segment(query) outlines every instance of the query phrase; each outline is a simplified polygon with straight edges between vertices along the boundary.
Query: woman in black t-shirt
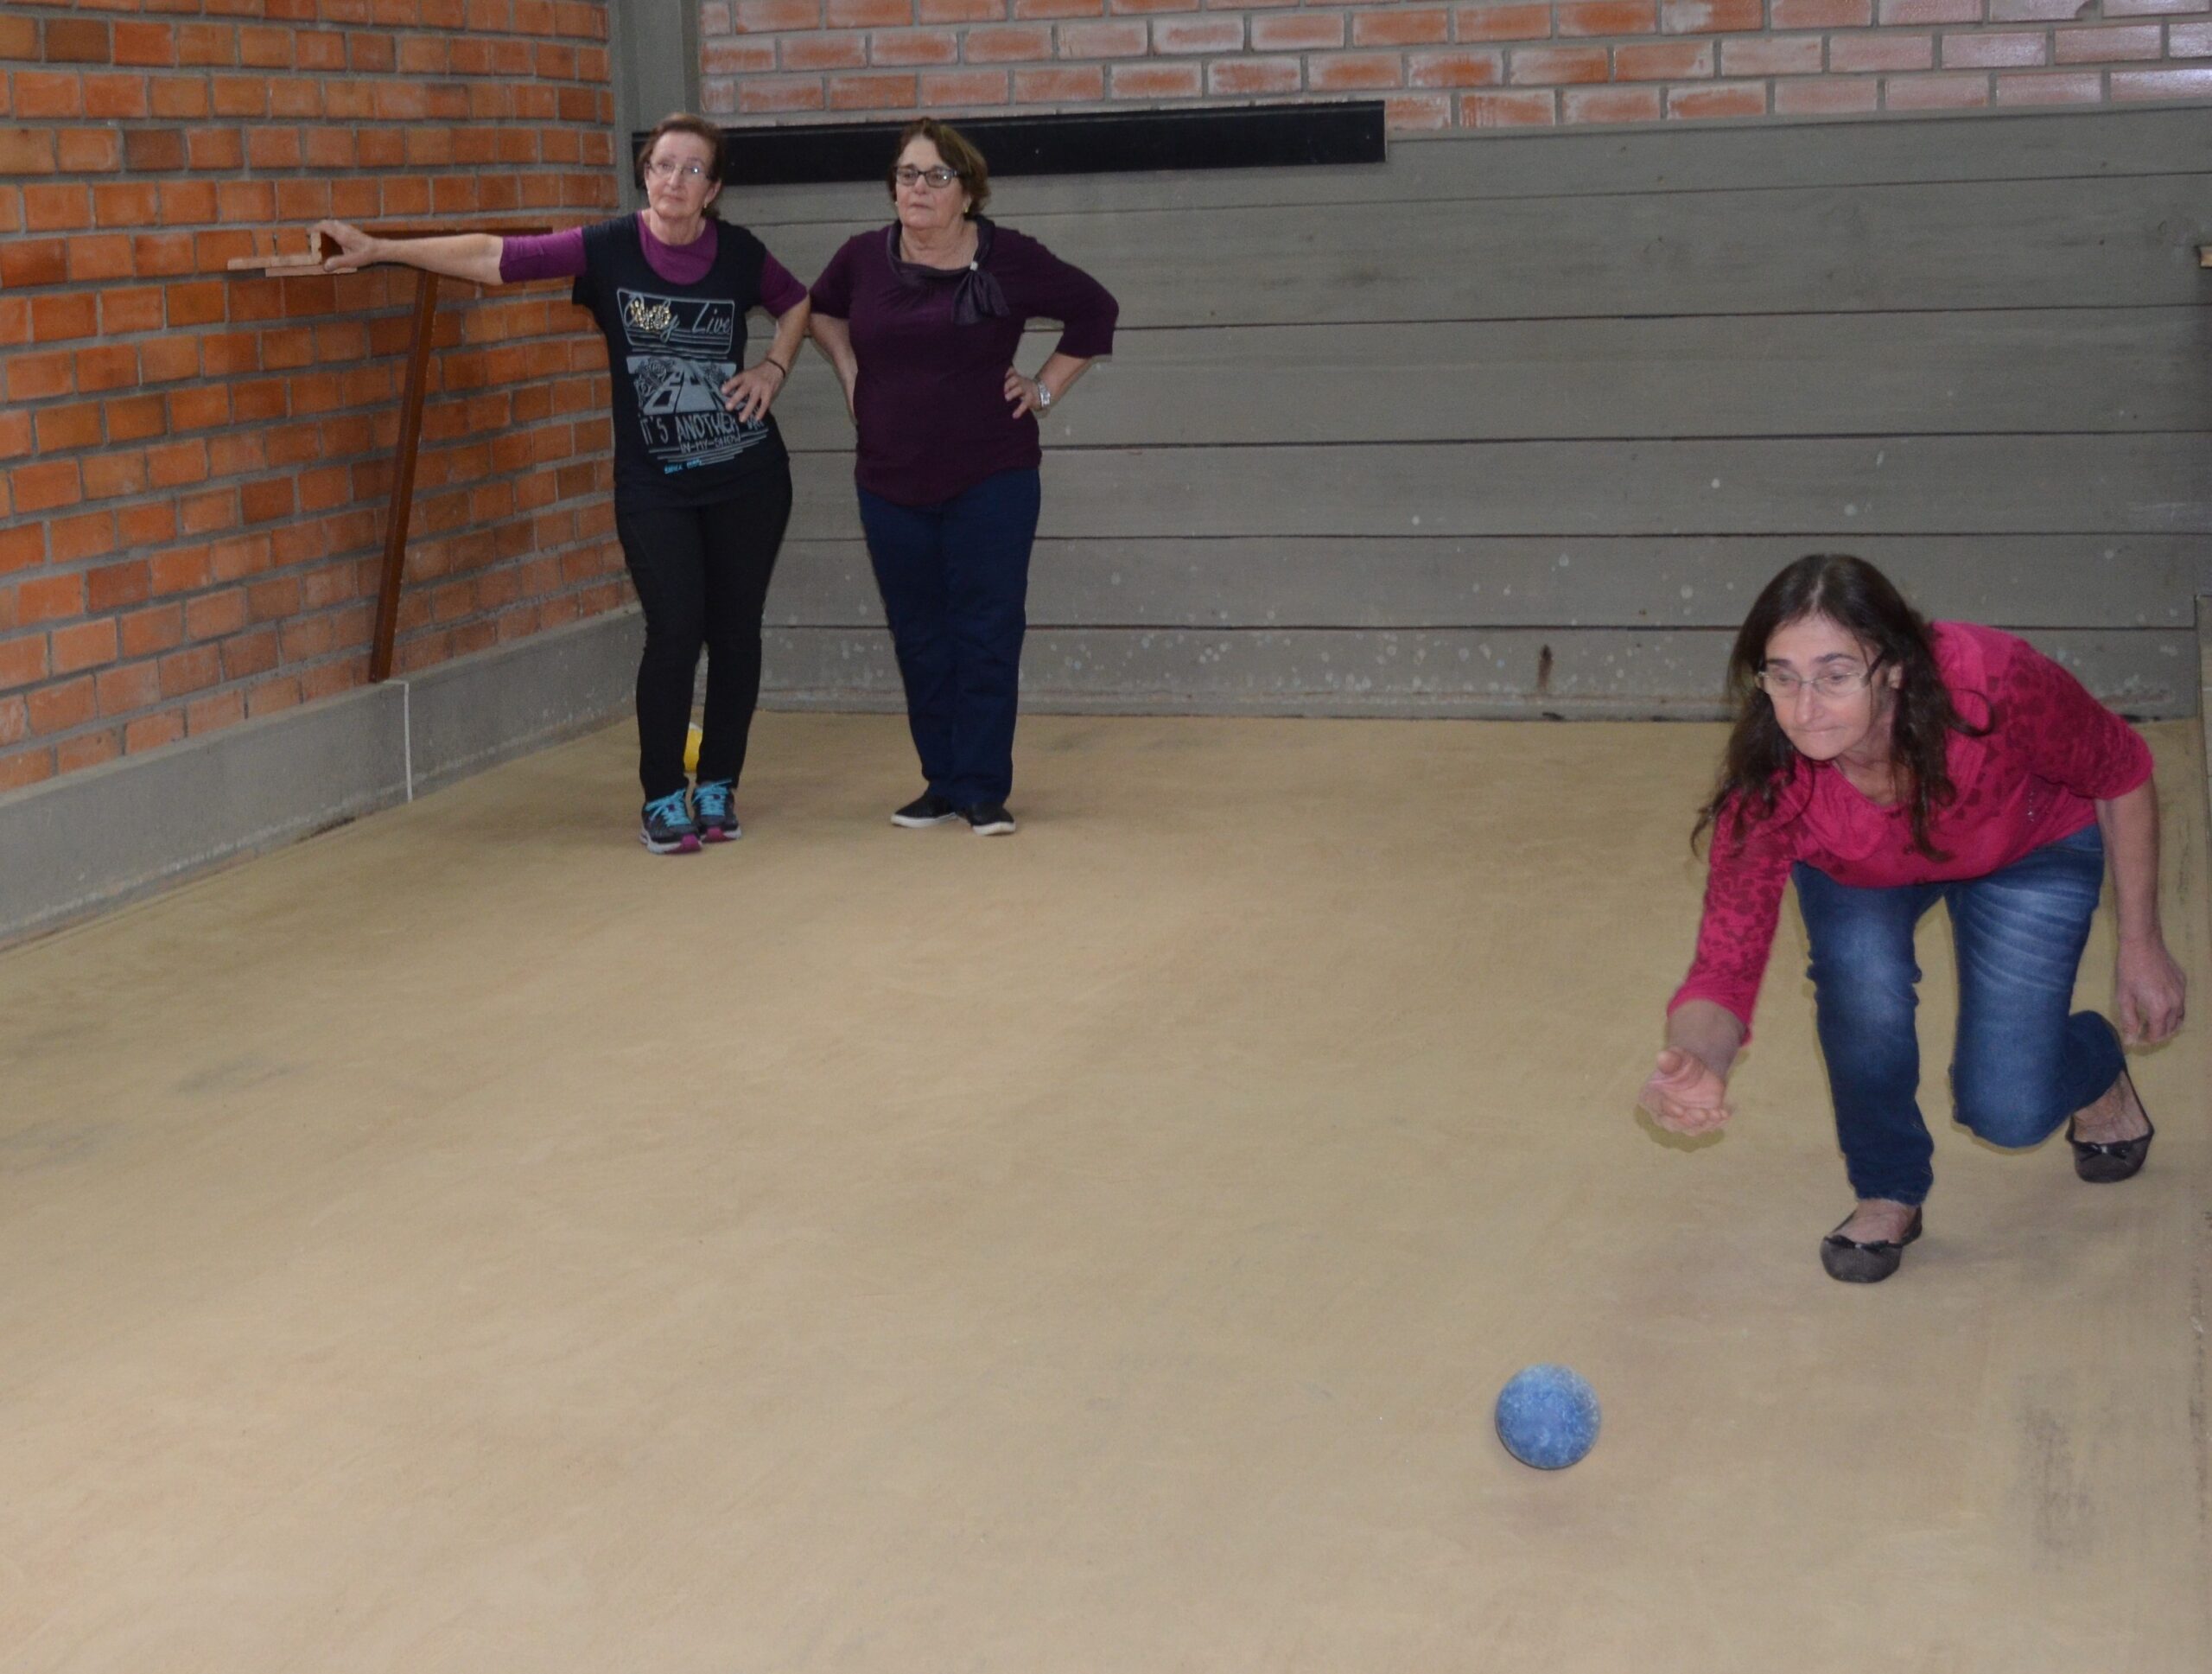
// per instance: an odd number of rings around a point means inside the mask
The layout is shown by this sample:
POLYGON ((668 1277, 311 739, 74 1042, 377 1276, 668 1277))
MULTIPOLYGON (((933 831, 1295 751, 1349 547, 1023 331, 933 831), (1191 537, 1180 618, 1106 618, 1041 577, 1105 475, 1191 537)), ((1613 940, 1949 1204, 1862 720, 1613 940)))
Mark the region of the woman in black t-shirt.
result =
POLYGON ((685 853, 741 834, 733 802, 760 684, 760 618, 791 504, 788 459, 770 411, 808 329, 807 292, 750 233, 713 218, 726 167, 720 130, 697 116, 673 115, 658 124, 636 162, 649 207, 639 214, 538 238, 470 234, 405 240, 379 239, 334 220, 320 224, 341 252, 324 264, 333 273, 389 260, 485 284, 572 277, 572 300, 590 310, 607 341, 615 449, 615 524, 645 617, 646 641, 636 686, 642 791, 641 842, 654 854, 685 853), (709 652, 708 684, 696 786, 687 782, 683 754, 701 649, 709 652), (773 341, 760 362, 743 367, 747 314, 758 306, 776 318, 773 341))

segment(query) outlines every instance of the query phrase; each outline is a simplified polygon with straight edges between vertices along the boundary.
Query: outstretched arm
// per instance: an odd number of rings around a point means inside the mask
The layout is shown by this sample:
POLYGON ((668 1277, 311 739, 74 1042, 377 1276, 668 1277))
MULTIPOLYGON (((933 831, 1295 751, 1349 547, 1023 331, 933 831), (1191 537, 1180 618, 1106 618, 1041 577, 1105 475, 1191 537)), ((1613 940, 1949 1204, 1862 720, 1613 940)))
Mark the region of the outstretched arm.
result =
POLYGON ((492 233, 465 233, 410 239, 380 239, 342 221, 326 220, 316 224, 316 230, 338 245, 338 253, 323 261, 321 271, 343 274, 377 263, 394 263, 487 286, 501 284, 500 264, 503 239, 492 233))
POLYGON ((1663 1127, 1691 1135, 1717 1129, 1732 1115, 1725 1085, 1735 1059, 1750 1034, 1749 1022, 1769 957, 1792 861, 1789 843, 1773 831, 1745 830, 1743 804, 1732 799, 1723 806, 1715 822, 1695 958, 1688 977, 1669 1003, 1665 1047, 1638 1100, 1663 1127))
POLYGON ((2115 1022, 2128 1043, 2155 1043, 2171 1037, 2184 1021, 2186 978, 2164 945, 2158 910, 2158 822, 2154 782, 2148 780, 2117 798, 2096 801, 2097 815, 2113 882, 2118 935, 2114 992, 2115 1022))
POLYGON ((1732 1013, 1713 1001, 1693 998, 1681 1003, 1669 1017, 1665 1046, 1639 1096, 1639 1103, 1662 1127, 1688 1135, 1716 1130, 1733 1114, 1726 1098, 1726 1079, 1745 1036, 1744 1024, 1732 1013))

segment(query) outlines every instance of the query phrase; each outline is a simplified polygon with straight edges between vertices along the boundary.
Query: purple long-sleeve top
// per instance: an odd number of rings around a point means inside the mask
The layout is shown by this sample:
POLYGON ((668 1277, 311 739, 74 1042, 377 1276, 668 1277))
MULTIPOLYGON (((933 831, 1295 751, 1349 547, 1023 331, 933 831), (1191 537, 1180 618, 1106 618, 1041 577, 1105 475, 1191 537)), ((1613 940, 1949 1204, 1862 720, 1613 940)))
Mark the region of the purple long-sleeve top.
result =
MULTIPOLYGON (((575 278, 586 271, 584 231, 579 227, 544 234, 505 237, 500 245, 500 277, 503 283, 552 278, 575 278)), ((689 286, 700 283, 713 268, 718 248, 717 223, 709 219, 700 237, 686 245, 671 245, 657 239, 641 215, 638 227, 646 262, 659 277, 671 283, 689 286)), ((779 317, 806 298, 807 291, 771 254, 763 264, 760 289, 762 305, 779 317)))
POLYGON ((893 259, 897 230, 874 229, 849 239, 834 255, 810 291, 816 312, 848 321, 859 372, 854 396, 858 438, 855 478, 860 487, 893 503, 919 506, 944 502, 1001 470, 1037 468, 1042 459, 1039 428, 1033 415, 1015 418, 1003 387, 1027 322, 1035 317, 1062 322, 1058 353, 1086 359, 1110 353, 1118 309, 1115 298, 1090 276, 1055 257, 1039 241, 989 223, 975 269, 938 272, 893 259))

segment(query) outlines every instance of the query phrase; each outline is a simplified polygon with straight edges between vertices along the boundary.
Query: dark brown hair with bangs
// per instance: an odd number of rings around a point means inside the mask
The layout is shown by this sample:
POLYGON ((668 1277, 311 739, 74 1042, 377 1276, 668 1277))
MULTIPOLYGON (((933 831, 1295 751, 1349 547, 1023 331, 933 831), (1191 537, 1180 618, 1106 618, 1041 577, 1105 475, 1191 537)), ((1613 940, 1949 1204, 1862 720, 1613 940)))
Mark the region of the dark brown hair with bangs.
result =
MULTIPOLYGON (((675 112, 665 117, 646 135, 633 160, 633 177, 640 190, 646 189, 645 169, 661 138, 677 132, 702 139, 709 148, 705 176, 711 184, 721 185, 725 181, 728 162, 727 146, 721 129, 707 118, 690 112, 675 112)), ((710 218, 718 218, 718 199, 707 204, 704 213, 710 218)))
POLYGON ((989 197, 988 167, 982 152, 951 124, 926 117, 907 124, 901 131, 886 175, 887 185, 895 198, 897 188, 896 170, 906 148, 918 138, 927 139, 934 145, 945 165, 955 170, 969 198, 966 216, 971 220, 982 214, 989 197))

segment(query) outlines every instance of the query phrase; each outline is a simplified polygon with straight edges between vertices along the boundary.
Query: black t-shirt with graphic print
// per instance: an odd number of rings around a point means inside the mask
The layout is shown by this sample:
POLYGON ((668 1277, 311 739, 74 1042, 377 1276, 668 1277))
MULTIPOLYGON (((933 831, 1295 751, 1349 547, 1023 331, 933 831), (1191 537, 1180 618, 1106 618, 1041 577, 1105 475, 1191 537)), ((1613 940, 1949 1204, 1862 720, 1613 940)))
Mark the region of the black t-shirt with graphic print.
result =
POLYGON ((584 229, 586 271, 573 282, 572 299, 591 311, 608 345, 618 500, 632 506, 696 506, 741 497, 766 473, 788 470, 787 454, 772 417, 747 423, 725 409, 720 386, 744 364, 748 313, 758 302, 766 246, 742 228, 721 223, 714 265, 696 285, 676 285, 656 272, 645 258, 635 217, 626 216, 584 229))

